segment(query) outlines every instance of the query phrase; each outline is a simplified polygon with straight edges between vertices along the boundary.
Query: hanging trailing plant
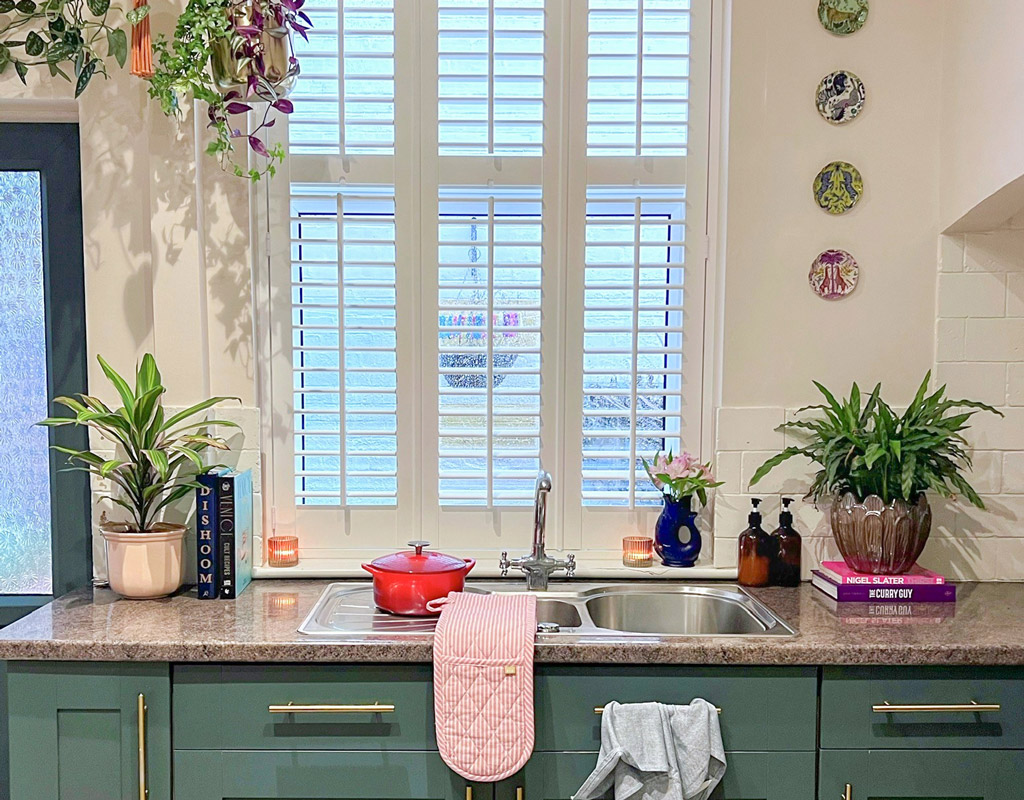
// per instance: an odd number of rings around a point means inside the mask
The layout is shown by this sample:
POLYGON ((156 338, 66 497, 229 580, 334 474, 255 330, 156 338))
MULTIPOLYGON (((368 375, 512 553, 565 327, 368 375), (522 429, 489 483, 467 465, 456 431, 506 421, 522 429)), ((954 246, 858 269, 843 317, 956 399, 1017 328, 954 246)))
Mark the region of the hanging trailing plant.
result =
POLYGON ((294 105, 285 97, 298 74, 298 62, 290 48, 291 31, 305 37, 311 21, 301 10, 304 0, 190 0, 177 22, 173 41, 159 35, 154 41, 156 63, 149 89, 150 96, 159 101, 164 114, 180 117, 183 101, 190 98, 205 103, 213 138, 205 152, 218 158, 223 169, 256 182, 264 175, 273 176, 285 154, 282 144, 267 145, 266 133, 277 121, 273 113, 290 114, 294 105), (257 155, 261 166, 253 167, 239 163, 248 149, 257 155), (254 129, 246 130, 245 114, 256 110, 254 129))
MULTIPOLYGON (((24 84, 31 68, 45 66, 53 77, 59 76, 75 84, 74 96, 79 97, 96 74, 107 76, 108 62, 112 59, 120 67, 124 67, 128 54, 128 36, 120 20, 120 11, 107 0, 0 0, 0 75, 11 67, 24 84)), ((123 22, 129 25, 138 24, 149 12, 148 6, 126 12, 123 22)))

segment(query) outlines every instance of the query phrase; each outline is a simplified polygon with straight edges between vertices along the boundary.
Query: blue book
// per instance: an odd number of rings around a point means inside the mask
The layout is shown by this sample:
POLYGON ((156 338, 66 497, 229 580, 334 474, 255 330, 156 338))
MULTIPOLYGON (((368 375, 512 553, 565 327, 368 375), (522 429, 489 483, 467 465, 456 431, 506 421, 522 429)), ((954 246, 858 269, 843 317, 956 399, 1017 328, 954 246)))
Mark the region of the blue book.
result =
POLYGON ((250 469, 242 472, 232 472, 219 475, 217 481, 217 517, 220 576, 220 598, 225 599, 235 599, 248 585, 252 580, 253 542, 253 506, 252 475, 250 469))
POLYGON ((215 599, 219 596, 218 557, 217 541, 218 533, 216 514, 217 506, 216 494, 218 474, 214 473, 205 473, 195 476, 201 487, 196 489, 197 571, 197 591, 199 599, 215 599))

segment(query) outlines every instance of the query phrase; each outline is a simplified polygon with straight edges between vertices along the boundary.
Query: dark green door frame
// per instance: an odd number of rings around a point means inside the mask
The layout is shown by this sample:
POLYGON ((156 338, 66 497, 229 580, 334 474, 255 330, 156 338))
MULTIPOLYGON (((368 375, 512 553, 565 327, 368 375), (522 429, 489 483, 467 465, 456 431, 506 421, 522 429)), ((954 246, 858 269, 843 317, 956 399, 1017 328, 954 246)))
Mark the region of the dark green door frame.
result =
MULTIPOLYGON (((42 255, 47 343, 48 398, 87 391, 87 361, 85 315, 83 239, 79 135, 77 123, 0 123, 0 171, 32 170, 40 173, 42 216, 42 255)), ((53 450, 50 455, 53 597, 90 584, 92 573, 91 506, 89 479, 85 473, 65 470, 66 458, 53 450)), ((0 596, 0 627, 52 599, 45 596, 0 596)), ((79 448, 88 447, 87 431, 76 427, 49 428, 50 443, 79 448)))

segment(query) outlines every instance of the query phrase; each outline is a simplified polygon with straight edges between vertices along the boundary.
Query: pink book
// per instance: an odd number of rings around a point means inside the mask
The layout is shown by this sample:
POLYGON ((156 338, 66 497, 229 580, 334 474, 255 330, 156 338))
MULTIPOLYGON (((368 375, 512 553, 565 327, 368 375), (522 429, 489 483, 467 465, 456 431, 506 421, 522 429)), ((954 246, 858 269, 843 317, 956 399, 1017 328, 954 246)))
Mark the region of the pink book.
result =
POLYGON ((841 585, 909 586, 918 585, 945 585, 945 577, 915 564, 909 571, 901 575, 880 575, 859 573, 851 569, 844 561, 828 561, 821 564, 820 571, 832 581, 841 585))

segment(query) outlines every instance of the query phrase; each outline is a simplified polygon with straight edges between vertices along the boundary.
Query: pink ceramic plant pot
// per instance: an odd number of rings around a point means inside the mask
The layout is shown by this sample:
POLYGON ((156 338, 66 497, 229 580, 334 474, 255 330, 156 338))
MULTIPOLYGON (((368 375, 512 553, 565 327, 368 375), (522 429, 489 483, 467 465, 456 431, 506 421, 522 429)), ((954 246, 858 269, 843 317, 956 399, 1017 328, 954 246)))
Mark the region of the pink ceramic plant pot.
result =
POLYGON ((183 583, 184 567, 184 537, 187 529, 181 525, 166 523, 155 523, 151 532, 130 532, 124 523, 105 523, 100 526, 105 545, 109 585, 113 591, 128 599, 153 599, 167 596, 178 590, 183 583))

